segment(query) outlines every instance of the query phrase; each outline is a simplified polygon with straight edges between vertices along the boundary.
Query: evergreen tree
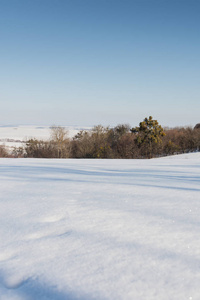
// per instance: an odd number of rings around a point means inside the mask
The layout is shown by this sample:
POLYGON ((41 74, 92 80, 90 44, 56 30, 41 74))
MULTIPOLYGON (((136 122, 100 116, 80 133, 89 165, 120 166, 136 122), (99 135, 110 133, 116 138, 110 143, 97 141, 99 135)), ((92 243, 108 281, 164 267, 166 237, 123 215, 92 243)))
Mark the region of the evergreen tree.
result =
POLYGON ((162 143, 162 141, 161 137, 165 136, 165 134, 163 128, 159 124, 157 120, 153 120, 152 116, 148 117, 150 118, 145 118, 143 122, 140 122, 139 127, 135 127, 131 129, 131 132, 135 134, 136 136, 135 141, 139 147, 143 147, 145 148, 145 152, 147 157, 150 158, 152 157, 152 151, 154 146, 162 143))

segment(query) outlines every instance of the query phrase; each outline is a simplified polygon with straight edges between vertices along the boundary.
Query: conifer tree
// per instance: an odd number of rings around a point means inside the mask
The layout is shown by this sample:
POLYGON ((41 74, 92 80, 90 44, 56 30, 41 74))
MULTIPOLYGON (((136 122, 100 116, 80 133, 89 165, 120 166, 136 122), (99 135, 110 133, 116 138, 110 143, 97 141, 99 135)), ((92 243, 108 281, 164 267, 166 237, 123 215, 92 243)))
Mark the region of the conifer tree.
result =
POLYGON ((159 124, 157 120, 153 120, 152 116, 148 117, 150 118, 145 118, 143 122, 140 122, 139 127, 135 127, 131 129, 131 132, 135 134, 136 136, 135 142, 136 142, 139 147, 144 146, 145 148, 146 156, 149 158, 153 157, 152 156, 152 152, 153 146, 160 144, 162 141, 161 137, 165 136, 165 134, 163 128, 159 124))

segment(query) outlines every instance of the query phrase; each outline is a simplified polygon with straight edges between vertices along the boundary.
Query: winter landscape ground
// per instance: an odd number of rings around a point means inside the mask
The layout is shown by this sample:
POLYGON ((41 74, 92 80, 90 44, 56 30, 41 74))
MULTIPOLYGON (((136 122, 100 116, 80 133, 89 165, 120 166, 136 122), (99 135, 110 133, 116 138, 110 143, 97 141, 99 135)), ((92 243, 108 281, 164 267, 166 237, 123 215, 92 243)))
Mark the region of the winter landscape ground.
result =
POLYGON ((200 294, 200 184, 200 153, 195 153, 149 160, 78 160, 12 159, 0 159, 0 300, 78 300, 137 300, 200 300, 200 294))

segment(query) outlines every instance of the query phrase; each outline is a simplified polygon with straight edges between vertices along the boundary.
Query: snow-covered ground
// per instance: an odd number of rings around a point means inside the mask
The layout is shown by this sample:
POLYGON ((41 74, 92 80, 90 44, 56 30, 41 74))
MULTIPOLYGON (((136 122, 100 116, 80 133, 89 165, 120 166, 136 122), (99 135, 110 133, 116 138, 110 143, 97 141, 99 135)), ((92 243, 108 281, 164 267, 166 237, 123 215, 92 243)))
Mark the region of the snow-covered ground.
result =
MULTIPOLYGON (((24 143, 28 140, 32 138, 34 138, 44 140, 49 140, 51 131, 49 126, 0 126, 0 145, 5 145, 8 150, 12 151, 14 147, 23 147, 24 143)), ((65 126, 65 127, 68 132, 68 136, 71 137, 75 136, 80 130, 88 130, 92 128, 90 127, 84 127, 69 126, 65 126)))
POLYGON ((29 159, 0 159, 0 300, 95 300, 200 300, 200 153, 183 155, 149 160, 61 160, 29 159))

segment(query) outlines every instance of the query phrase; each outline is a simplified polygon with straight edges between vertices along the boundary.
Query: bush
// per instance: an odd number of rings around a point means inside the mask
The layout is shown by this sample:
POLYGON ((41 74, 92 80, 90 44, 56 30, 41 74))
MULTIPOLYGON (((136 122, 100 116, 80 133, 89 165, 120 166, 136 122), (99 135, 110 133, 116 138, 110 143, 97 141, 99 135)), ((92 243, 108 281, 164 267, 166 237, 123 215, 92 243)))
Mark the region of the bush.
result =
POLYGON ((8 157, 9 155, 5 147, 6 146, 0 145, 0 157, 8 157))

